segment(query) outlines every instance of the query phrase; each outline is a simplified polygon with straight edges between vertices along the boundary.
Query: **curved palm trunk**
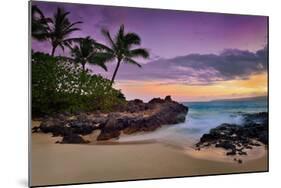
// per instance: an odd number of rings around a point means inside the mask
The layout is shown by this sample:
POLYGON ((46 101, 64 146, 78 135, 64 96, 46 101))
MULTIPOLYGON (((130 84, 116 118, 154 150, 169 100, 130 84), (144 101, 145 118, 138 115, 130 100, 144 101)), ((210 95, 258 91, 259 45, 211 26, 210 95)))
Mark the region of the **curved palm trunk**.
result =
POLYGON ((113 85, 116 75, 120 65, 121 61, 121 59, 118 59, 117 64, 117 65, 113 74, 111 81, 111 87, 113 85))
POLYGON ((52 49, 51 55, 54 56, 55 51, 57 46, 53 46, 52 49))

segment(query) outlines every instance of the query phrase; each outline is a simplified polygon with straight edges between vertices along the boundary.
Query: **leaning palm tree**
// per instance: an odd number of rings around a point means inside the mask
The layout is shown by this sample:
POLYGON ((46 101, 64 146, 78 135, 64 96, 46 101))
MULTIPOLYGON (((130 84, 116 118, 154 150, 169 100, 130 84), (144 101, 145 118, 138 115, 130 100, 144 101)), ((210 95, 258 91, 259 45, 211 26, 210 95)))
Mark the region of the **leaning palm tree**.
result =
POLYGON ((116 60, 117 64, 112 77, 111 81, 111 85, 113 84, 117 73, 121 63, 127 63, 136 65, 141 68, 141 65, 135 60, 132 58, 139 58, 137 57, 147 58, 149 57, 149 53, 146 49, 142 48, 132 48, 136 45, 140 45, 141 44, 141 40, 139 36, 135 33, 125 33, 124 29, 124 25, 121 25, 118 32, 114 39, 112 38, 110 33, 108 30, 104 29, 102 31, 103 34, 109 42, 109 46, 107 46, 100 44, 101 46, 104 50, 104 52, 99 53, 98 52, 97 57, 106 62, 109 61, 116 60))
POLYGON ((83 23, 79 21, 72 23, 69 20, 67 16, 71 13, 69 12, 65 12, 62 8, 58 8, 52 19, 52 23, 50 24, 49 25, 48 33, 46 35, 49 40, 50 40, 52 47, 51 55, 54 56, 56 48, 59 47, 64 51, 64 47, 69 47, 71 50, 71 45, 73 41, 78 40, 78 38, 68 38, 70 34, 74 32, 75 31, 80 30, 79 28, 75 27, 77 24, 83 23))
POLYGON ((101 49, 96 46, 95 44, 96 44, 95 40, 91 39, 88 35, 88 37, 80 39, 77 46, 76 44, 71 51, 71 56, 73 57, 74 61, 75 62, 81 64, 84 72, 85 70, 85 66, 87 63, 90 64, 97 65, 101 67, 106 71, 107 71, 107 67, 105 66, 104 62, 97 59, 95 55, 101 50, 101 49))
POLYGON ((52 22, 53 21, 49 18, 46 18, 43 13, 39 8, 38 6, 34 5, 32 5, 31 12, 31 20, 32 24, 31 31, 32 37, 38 40, 46 40, 49 27, 48 24, 52 22))

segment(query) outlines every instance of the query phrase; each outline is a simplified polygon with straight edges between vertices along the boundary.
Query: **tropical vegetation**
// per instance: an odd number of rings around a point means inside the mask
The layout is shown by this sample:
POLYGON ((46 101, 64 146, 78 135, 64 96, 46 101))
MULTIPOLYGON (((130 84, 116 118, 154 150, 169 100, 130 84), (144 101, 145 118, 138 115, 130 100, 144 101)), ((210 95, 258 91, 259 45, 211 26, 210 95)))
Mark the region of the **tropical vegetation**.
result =
POLYGON ((40 41, 46 41, 50 42, 51 46, 50 54, 39 52, 32 52, 32 115, 39 115, 50 114, 60 112, 70 112, 93 111, 97 110, 102 111, 112 111, 114 107, 125 102, 125 98, 121 91, 112 87, 121 63, 129 63, 141 67, 141 65, 136 59, 141 58, 148 58, 149 54, 147 50, 143 48, 134 48, 141 44, 141 38, 135 33, 125 33, 124 25, 121 25, 114 39, 108 30, 103 29, 102 33, 108 41, 107 45, 98 42, 90 36, 84 37, 73 37, 74 32, 80 30, 79 26, 82 22, 79 21, 71 22, 68 17, 70 13, 58 7, 52 18, 45 17, 42 11, 36 6, 32 6, 31 16, 32 24, 31 30, 33 39, 40 41), (106 64, 115 61, 117 63, 113 74, 111 80, 105 78, 90 71, 86 67, 87 64, 96 65, 107 71, 106 64), (59 46, 64 51, 66 46, 68 49, 68 55, 62 56, 55 55, 56 50, 59 46))
POLYGON ((104 46, 104 49, 107 51, 102 54, 105 58, 106 61, 111 61, 115 59, 117 62, 116 68, 115 69, 111 80, 111 84, 113 84, 119 68, 121 63, 127 63, 135 65, 141 68, 141 64, 137 62, 134 58, 142 57, 143 58, 147 58, 149 57, 149 53, 146 49, 142 48, 133 48, 134 46, 142 44, 141 43, 141 38, 135 33, 125 33, 124 25, 121 25, 117 34, 115 38, 112 38, 110 33, 108 30, 104 29, 102 31, 103 35, 105 36, 108 41, 110 47, 104 46))
POLYGON ((82 68, 85 72, 86 68, 85 67, 86 63, 99 66, 105 70, 106 72, 107 70, 107 68, 104 61, 98 60, 96 56, 98 56, 96 55, 102 51, 103 50, 99 47, 98 47, 96 42, 88 36, 88 37, 80 39, 77 46, 76 44, 74 47, 71 51, 71 55, 74 59, 74 62, 80 64, 81 64, 82 68))

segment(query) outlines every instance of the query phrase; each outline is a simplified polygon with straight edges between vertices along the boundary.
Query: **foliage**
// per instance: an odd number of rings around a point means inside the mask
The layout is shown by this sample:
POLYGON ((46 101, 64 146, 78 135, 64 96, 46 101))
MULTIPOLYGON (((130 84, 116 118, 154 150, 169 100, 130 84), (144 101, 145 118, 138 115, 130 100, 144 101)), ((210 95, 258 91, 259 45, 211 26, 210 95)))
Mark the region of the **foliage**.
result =
POLYGON ((140 58, 138 57, 147 58, 149 57, 149 53, 146 49, 142 48, 133 48, 134 46, 142 44, 141 43, 141 38, 135 33, 130 32, 126 33, 125 32, 124 25, 121 25, 118 32, 117 33, 115 38, 112 38, 110 33, 107 29, 102 30, 103 35, 105 36, 109 43, 109 46, 107 46, 100 44, 103 48, 105 52, 97 54, 97 56, 105 61, 111 61, 115 59, 117 60, 117 64, 111 80, 112 85, 114 81, 121 62, 126 63, 137 65, 138 67, 142 67, 141 66, 134 58, 140 58))
POLYGON ((58 8, 52 18, 45 18, 43 13, 41 11, 37 6, 32 6, 32 33, 34 38, 40 40, 49 40, 52 46, 52 48, 51 55, 54 56, 56 48, 59 47, 63 50, 67 47, 71 49, 71 45, 73 41, 76 41, 80 39, 78 38, 69 38, 69 35, 75 31, 80 30, 80 29, 76 27, 77 25, 83 23, 79 21, 72 23, 68 18, 69 12, 64 11, 64 9, 60 8, 58 8), (38 15, 37 17, 35 16, 38 15))
POLYGON ((71 56, 74 58, 74 62, 82 65, 83 70, 85 70, 85 66, 87 63, 99 66, 105 70, 106 71, 107 71, 107 67, 105 66, 104 61, 98 60, 100 59, 95 58, 96 53, 98 53, 103 50, 103 49, 96 45, 96 42, 88 36, 89 37, 83 38, 81 38, 78 43, 78 45, 76 45, 72 48, 71 52, 71 56))
POLYGON ((49 26, 48 24, 52 22, 53 21, 49 18, 46 18, 43 13, 39 8, 38 6, 34 5, 32 5, 31 12, 31 18, 32 26, 31 30, 32 36, 33 38, 39 40, 39 41, 48 39, 47 38, 46 33, 48 32, 49 26))
POLYGON ((104 78, 98 75, 92 75, 88 72, 82 70, 81 66, 78 65, 71 62, 73 60, 63 57, 54 57, 47 54, 39 53, 32 53, 32 111, 33 115, 40 115, 66 111, 71 112, 100 110, 103 111, 110 111, 114 106, 124 102, 125 98, 121 92, 111 87, 110 80, 104 78))
POLYGON ((78 39, 76 38, 68 38, 69 35, 75 31, 80 30, 79 28, 75 27, 77 24, 81 24, 83 22, 78 21, 73 23, 70 22, 67 16, 71 13, 69 12, 67 12, 60 8, 57 8, 57 10, 52 19, 53 21, 49 31, 47 35, 48 37, 49 38, 50 38, 52 46, 53 46, 51 54, 54 55, 56 48, 59 47, 60 47, 63 51, 65 46, 71 48, 71 43, 76 40, 78 39))
POLYGON ((32 111, 33 115, 38 115, 49 114, 66 111, 70 112, 93 111, 97 110, 104 111, 109 111, 113 110, 115 106, 126 102, 124 96, 120 90, 115 90, 112 86, 121 63, 130 63, 142 67, 135 59, 140 57, 144 58, 148 58, 149 54, 147 50, 143 48, 133 48, 141 43, 141 38, 135 33, 125 33, 124 25, 120 26, 119 30, 113 39, 107 29, 101 31, 109 42, 109 46, 99 43, 89 37, 83 38, 72 38, 71 34, 80 29, 76 26, 83 22, 71 22, 68 17, 70 13, 58 7, 54 15, 50 18, 45 17, 42 11, 35 4, 31 9, 32 29, 32 37, 40 41, 48 40, 52 45, 51 56, 40 52, 32 53, 32 111), (92 75, 85 67, 86 63, 97 65, 108 71, 104 63, 116 60, 117 64, 111 80, 106 79, 99 75, 92 75), (64 50, 65 46, 69 48, 71 53, 71 57, 54 57, 55 52, 58 47, 64 50), (75 41, 76 45, 72 46, 75 41))

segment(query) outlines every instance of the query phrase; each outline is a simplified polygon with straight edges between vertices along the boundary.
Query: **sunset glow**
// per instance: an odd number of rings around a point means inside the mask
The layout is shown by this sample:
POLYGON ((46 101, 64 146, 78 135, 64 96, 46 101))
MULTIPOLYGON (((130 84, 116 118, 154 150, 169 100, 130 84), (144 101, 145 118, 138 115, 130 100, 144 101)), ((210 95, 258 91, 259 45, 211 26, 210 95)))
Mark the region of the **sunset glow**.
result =
POLYGON ((179 101, 206 101, 220 99, 240 98, 258 96, 263 96, 267 95, 267 73, 255 75, 246 80, 239 80, 221 81, 217 83, 209 85, 194 85, 196 86, 190 85, 177 84, 165 85, 161 85, 160 82, 154 81, 142 81, 136 82, 134 81, 125 83, 121 83, 116 86, 116 88, 121 88, 123 92, 127 94, 126 96, 128 99, 141 98, 145 100, 149 100, 155 96, 164 97, 168 94, 174 98, 179 101))

